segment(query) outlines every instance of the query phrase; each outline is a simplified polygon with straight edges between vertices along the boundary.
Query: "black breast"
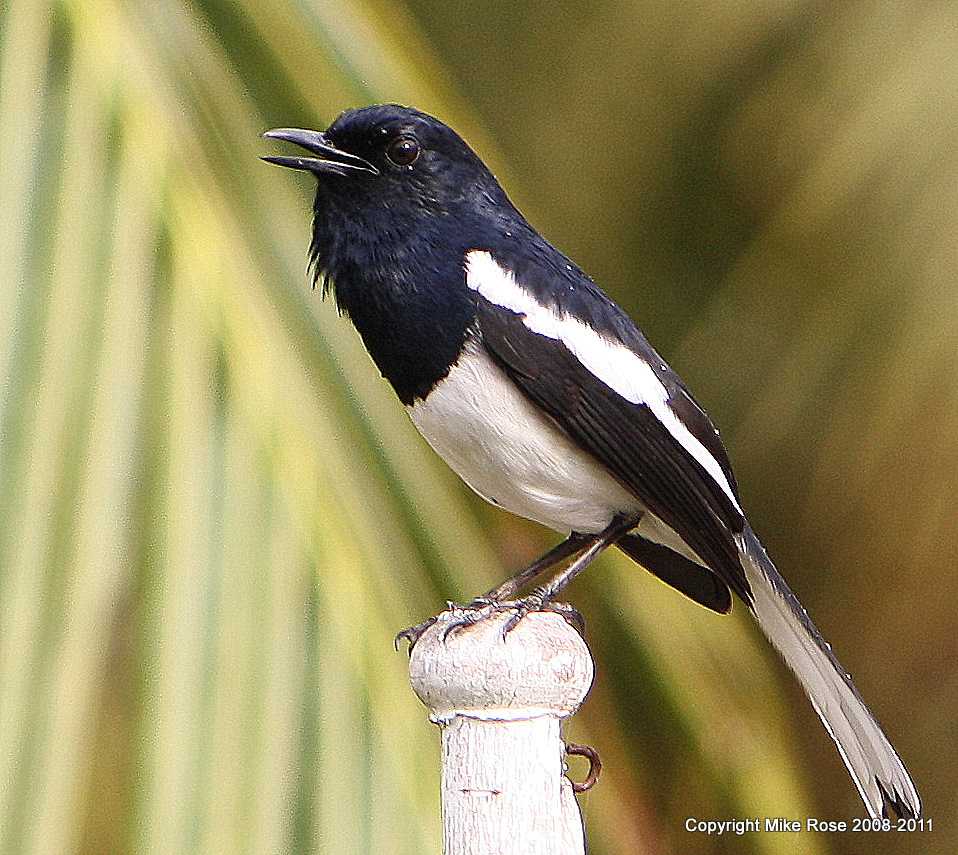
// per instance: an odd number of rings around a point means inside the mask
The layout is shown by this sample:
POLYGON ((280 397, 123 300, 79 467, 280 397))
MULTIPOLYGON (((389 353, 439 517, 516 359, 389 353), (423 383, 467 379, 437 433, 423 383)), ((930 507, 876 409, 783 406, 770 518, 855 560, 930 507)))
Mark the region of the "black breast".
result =
POLYGON ((327 270, 339 308, 351 319, 376 365, 406 406, 426 397, 436 383, 443 379, 459 356, 475 318, 475 298, 466 286, 462 255, 448 246, 441 246, 420 237, 394 244, 391 251, 380 256, 367 250, 356 257, 341 254, 327 270))

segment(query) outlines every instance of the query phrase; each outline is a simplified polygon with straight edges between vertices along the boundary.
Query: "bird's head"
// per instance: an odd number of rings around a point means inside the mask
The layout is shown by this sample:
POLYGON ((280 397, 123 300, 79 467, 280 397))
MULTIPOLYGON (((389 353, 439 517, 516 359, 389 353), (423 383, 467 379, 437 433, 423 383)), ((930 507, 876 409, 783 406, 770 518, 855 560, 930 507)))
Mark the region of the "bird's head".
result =
POLYGON ((463 139, 441 121, 416 110, 395 105, 382 105, 344 112, 323 132, 286 128, 268 131, 264 136, 300 145, 306 153, 293 156, 265 156, 268 162, 313 173, 318 181, 309 258, 314 274, 356 326, 380 370, 388 377, 405 403, 424 396, 433 383, 444 376, 461 349, 475 314, 475 294, 466 285, 465 267, 468 251, 516 241, 523 222, 490 172, 463 139))
POLYGON ((398 227, 422 225, 421 219, 481 211, 503 203, 505 195, 488 169, 462 138, 444 123, 420 111, 396 105, 381 105, 343 112, 325 132, 286 128, 267 131, 263 136, 295 143, 310 152, 308 156, 264 156, 265 161, 311 172, 318 178, 317 213, 322 207, 333 217, 332 227, 340 227, 339 217, 362 222, 366 228, 374 227, 385 210, 398 227))
POLYGON ((263 157, 268 162, 313 173, 318 181, 310 253, 314 273, 328 286, 333 284, 341 308, 345 308, 345 290, 365 282, 421 279, 418 273, 424 265, 461 265, 463 254, 476 245, 498 241, 500 235, 514 233, 524 222, 484 163, 458 134, 442 122, 415 109, 390 104, 345 111, 324 132, 287 128, 268 131, 263 136, 297 144, 307 151, 307 155, 263 157))

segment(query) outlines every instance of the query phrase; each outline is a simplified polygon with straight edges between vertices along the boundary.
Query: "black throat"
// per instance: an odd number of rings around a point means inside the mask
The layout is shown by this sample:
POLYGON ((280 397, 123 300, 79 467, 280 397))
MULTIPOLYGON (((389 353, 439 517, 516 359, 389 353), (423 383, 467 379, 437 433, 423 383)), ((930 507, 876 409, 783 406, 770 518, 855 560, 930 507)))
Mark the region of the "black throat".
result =
POLYGON ((351 319, 382 376, 388 380, 404 405, 411 405, 418 399, 424 399, 458 359, 475 321, 475 295, 465 285, 464 255, 466 250, 448 235, 437 235, 435 226, 404 230, 400 234, 373 227, 367 216, 360 221, 327 223, 328 211, 319 205, 315 212, 312 259, 315 272, 334 293, 338 308, 351 319))

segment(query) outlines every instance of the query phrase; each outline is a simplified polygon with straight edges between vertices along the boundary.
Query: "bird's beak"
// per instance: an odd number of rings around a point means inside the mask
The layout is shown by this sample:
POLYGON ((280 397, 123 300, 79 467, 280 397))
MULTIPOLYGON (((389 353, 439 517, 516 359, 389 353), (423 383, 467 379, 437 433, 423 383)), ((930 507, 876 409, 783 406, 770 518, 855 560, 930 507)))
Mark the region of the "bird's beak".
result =
POLYGON ((277 139, 294 143, 318 156, 314 157, 298 156, 263 156, 262 160, 275 164, 292 168, 310 171, 317 175, 331 174, 345 176, 355 172, 367 172, 378 174, 376 167, 362 158, 337 148, 329 143, 321 132, 291 128, 277 128, 263 133, 264 138, 277 139))

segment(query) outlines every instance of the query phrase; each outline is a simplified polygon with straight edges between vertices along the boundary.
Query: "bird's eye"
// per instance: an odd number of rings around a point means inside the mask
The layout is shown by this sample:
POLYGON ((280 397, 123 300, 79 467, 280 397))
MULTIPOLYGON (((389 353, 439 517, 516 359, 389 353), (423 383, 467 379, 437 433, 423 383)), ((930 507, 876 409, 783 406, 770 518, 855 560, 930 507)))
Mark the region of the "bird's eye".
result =
POLYGON ((386 154, 389 160, 394 164, 398 166, 408 166, 415 162, 420 153, 420 147, 418 141, 414 138, 410 136, 400 136, 391 142, 386 149, 386 154))

